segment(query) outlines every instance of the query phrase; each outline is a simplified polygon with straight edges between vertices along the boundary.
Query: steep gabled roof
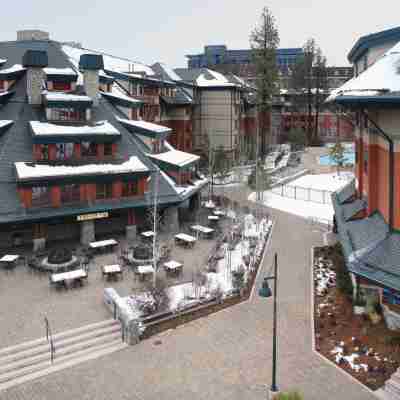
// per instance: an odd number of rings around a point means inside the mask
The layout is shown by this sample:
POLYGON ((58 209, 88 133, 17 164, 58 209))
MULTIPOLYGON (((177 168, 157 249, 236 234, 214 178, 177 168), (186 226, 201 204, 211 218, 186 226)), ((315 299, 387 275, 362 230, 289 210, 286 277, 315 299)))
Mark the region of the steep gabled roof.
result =
POLYGON ((375 33, 370 34, 360 37, 349 52, 347 57, 350 63, 354 63, 370 48, 385 43, 393 41, 393 42, 400 41, 400 27, 394 28, 375 33))

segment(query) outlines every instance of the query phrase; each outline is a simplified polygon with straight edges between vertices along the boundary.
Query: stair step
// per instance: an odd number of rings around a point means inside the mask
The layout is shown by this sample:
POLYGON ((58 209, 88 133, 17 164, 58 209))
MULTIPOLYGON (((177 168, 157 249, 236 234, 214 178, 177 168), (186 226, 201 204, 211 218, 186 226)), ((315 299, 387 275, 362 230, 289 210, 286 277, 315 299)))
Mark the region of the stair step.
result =
POLYGON ((125 343, 119 341, 114 344, 110 344, 99 346, 88 351, 88 350, 77 353, 74 354, 74 357, 68 356, 57 361, 52 366, 50 362, 43 364, 42 369, 34 371, 28 374, 22 376, 16 377, 0 384, 0 392, 11 387, 33 380, 78 364, 101 357, 126 348, 129 346, 125 343))
POLYGON ((390 380, 385 383, 385 391, 392 395, 395 399, 399 399, 400 400, 400 389, 397 385, 393 385, 390 380))
MULTIPOLYGON (((84 341, 80 341, 71 345, 60 348, 55 347, 56 352, 55 357, 56 359, 63 355, 74 353, 83 349, 87 349, 95 346, 101 343, 105 343, 116 340, 121 339, 121 333, 119 329, 106 335, 97 336, 84 341)), ((50 360, 50 353, 47 347, 47 351, 31 357, 26 358, 6 364, 3 364, 0 359, 0 382, 2 375, 16 370, 20 370, 34 365, 46 360, 50 360)))
MULTIPOLYGON (((91 324, 78 328, 73 329, 57 333, 53 335, 53 340, 65 338, 78 335, 86 331, 92 330, 111 325, 119 325, 119 322, 113 319, 108 319, 110 320, 105 320, 91 324)), ((20 343, 20 344, 1 349, 0 350, 0 357, 13 353, 18 352, 43 344, 47 344, 47 338, 43 337, 38 339, 26 342, 20 343)))
MULTIPOLYGON (((25 367, 5 373, 0 375, 0 384, 10 381, 15 379, 41 370, 45 368, 51 367, 51 362, 49 358, 48 360, 40 362, 36 364, 25 367)), ((53 365, 56 365, 75 358, 78 357, 78 358, 82 355, 87 355, 93 352, 96 352, 96 349, 100 349, 105 348, 114 344, 122 343, 120 337, 110 342, 99 344, 101 345, 91 347, 81 350, 56 358, 55 359, 53 365)))
MULTIPOLYGON (((53 339, 53 341, 56 351, 61 348, 68 346, 77 342, 81 342, 90 338, 95 337, 103 336, 115 332, 120 332, 121 329, 119 325, 111 325, 103 328, 100 328, 86 332, 80 335, 73 336, 69 336, 65 339, 59 336, 57 341, 53 339)), ((14 362, 36 356, 42 354, 48 354, 50 345, 47 341, 43 344, 40 344, 34 347, 29 348, 16 353, 12 353, 0 358, 0 371, 1 369, 1 365, 8 363, 14 362)))

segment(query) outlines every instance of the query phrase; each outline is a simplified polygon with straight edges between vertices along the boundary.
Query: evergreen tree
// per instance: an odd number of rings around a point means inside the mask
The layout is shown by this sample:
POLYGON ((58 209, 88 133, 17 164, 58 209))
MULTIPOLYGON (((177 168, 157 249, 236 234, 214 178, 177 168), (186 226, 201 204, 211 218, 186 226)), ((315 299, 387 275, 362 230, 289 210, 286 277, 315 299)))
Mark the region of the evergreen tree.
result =
POLYGON ((252 51, 252 56, 256 72, 257 99, 259 120, 258 124, 259 130, 258 134, 261 141, 260 146, 257 148, 258 156, 266 154, 268 146, 271 142, 270 137, 271 134, 268 115, 271 110, 273 95, 277 92, 278 75, 278 71, 276 63, 276 51, 280 40, 274 17, 268 7, 264 7, 259 22, 251 33, 250 38, 250 43, 252 51))
POLYGON ((344 153, 344 148, 341 142, 336 142, 334 146, 330 148, 329 154, 331 159, 332 159, 337 167, 337 170, 339 174, 340 167, 342 167, 344 163, 345 158, 344 153))

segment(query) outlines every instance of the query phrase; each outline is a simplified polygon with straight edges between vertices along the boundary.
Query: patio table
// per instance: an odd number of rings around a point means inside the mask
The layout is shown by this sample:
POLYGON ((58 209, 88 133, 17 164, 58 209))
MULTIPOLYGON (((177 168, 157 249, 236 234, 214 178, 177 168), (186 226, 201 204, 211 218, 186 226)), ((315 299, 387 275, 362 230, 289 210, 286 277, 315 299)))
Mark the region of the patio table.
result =
POLYGON ((1 263, 7 268, 14 268, 16 265, 16 263, 20 257, 19 255, 5 255, 0 259, 0 263, 1 263))
POLYGON ((114 247, 114 246, 118 245, 118 242, 114 239, 106 239, 108 240, 97 241, 89 243, 89 247, 93 250, 103 250, 114 247))
POLYGON ((179 233, 174 236, 176 242, 182 244, 189 247, 193 247, 197 239, 194 237, 190 235, 183 233, 179 233))

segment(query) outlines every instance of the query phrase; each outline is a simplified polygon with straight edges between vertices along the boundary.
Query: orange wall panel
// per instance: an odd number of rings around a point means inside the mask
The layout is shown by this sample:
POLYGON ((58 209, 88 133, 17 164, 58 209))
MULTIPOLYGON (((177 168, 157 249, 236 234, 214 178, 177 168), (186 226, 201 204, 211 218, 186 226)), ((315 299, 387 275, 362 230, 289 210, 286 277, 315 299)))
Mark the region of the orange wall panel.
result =
POLYGON ((51 199, 51 203, 53 207, 60 207, 61 205, 61 190, 59 186, 52 186, 50 190, 51 199))

